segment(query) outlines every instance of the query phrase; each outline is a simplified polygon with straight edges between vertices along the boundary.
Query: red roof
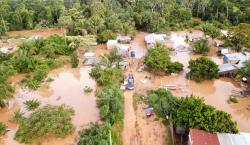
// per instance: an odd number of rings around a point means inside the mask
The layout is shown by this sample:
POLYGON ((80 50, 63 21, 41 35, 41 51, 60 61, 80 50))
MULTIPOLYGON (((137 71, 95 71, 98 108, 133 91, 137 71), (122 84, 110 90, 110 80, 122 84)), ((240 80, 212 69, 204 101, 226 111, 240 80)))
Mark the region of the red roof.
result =
POLYGON ((191 141, 191 145, 220 145, 217 135, 218 134, 210 133, 200 130, 196 129, 190 129, 189 136, 191 141))

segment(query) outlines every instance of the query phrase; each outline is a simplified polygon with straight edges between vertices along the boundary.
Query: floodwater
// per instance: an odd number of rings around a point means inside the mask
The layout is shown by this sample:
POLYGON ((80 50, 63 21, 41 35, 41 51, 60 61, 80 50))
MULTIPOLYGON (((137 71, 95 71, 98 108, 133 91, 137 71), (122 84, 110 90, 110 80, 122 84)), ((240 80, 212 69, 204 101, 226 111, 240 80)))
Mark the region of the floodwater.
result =
MULTIPOLYGON (((27 100, 34 99, 38 99, 42 106, 48 104, 55 105, 59 105, 64 104, 71 107, 76 111, 72 118, 72 121, 76 129, 74 134, 70 135, 63 139, 48 138, 41 144, 47 145, 51 145, 58 144, 56 145, 72 144, 76 141, 73 140, 77 137, 77 132, 83 128, 86 128, 92 122, 99 121, 99 113, 96 102, 94 91, 86 94, 83 90, 84 86, 89 86, 95 90, 96 84, 94 80, 88 74, 91 68, 86 66, 74 69, 69 66, 65 66, 54 70, 48 75, 55 80, 52 82, 47 82, 43 84, 39 90, 35 91, 30 91, 22 89, 17 87, 15 98, 10 101, 9 109, 0 110, 0 121, 6 123, 10 131, 2 138, 0 144, 11 145, 16 145, 20 144, 13 139, 15 132, 17 129, 17 124, 14 124, 9 121, 13 115, 15 111, 19 109, 23 112, 26 117, 32 112, 26 110, 25 106, 22 104, 27 100)), ((16 80, 20 80, 20 76, 17 76, 16 80)), ((14 80, 13 76, 10 80, 14 80)))
MULTIPOLYGON (((208 80, 201 83, 198 83, 191 80, 188 80, 184 77, 189 70, 188 65, 189 60, 197 58, 201 56, 194 54, 186 49, 185 51, 180 51, 176 53, 171 54, 171 59, 174 61, 178 61, 184 64, 184 71, 179 74, 172 75, 166 76, 155 76, 147 72, 138 72, 136 69, 139 64, 136 60, 134 66, 129 69, 132 71, 135 77, 136 87, 137 92, 144 92, 150 89, 154 89, 168 85, 176 85, 178 89, 174 90, 170 90, 173 94, 179 97, 189 96, 191 94, 203 97, 206 103, 226 112, 232 115, 233 118, 237 123, 239 130, 243 132, 250 132, 250 128, 249 124, 250 120, 250 99, 238 97, 239 103, 233 104, 228 104, 227 101, 230 95, 232 95, 232 91, 238 91, 241 89, 241 85, 229 78, 222 77, 218 79, 208 80), (150 80, 144 77, 146 76, 151 78, 150 80)), ((169 39, 171 43, 167 44, 175 48, 182 48, 182 46, 188 47, 188 45, 185 41, 186 34, 191 34, 184 31, 179 32, 172 32, 169 39)), ((210 38, 209 42, 211 47, 211 49, 208 56, 219 65, 223 63, 221 58, 216 55, 215 49, 212 45, 212 41, 210 38)), ((201 37, 204 35, 199 31, 191 31, 195 38, 201 37)))

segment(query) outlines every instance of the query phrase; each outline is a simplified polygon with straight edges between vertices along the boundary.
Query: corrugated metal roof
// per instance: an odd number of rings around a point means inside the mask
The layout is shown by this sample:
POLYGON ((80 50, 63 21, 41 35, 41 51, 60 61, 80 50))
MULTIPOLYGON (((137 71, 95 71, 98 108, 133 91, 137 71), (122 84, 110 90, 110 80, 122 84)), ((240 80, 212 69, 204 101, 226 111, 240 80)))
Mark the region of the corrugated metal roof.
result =
POLYGON ((250 133, 243 133, 235 134, 221 133, 217 133, 217 135, 220 145, 250 145, 250 133))

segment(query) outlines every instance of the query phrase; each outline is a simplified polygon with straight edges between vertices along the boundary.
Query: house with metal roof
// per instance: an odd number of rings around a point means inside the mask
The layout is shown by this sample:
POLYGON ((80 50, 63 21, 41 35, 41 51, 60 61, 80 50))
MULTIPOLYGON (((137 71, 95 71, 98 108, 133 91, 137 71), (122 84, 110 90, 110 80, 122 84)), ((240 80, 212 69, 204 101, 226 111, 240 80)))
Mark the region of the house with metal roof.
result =
POLYGON ((190 129, 189 134, 188 145, 250 145, 250 133, 241 132, 237 134, 223 133, 210 133, 202 130, 196 129, 190 129))

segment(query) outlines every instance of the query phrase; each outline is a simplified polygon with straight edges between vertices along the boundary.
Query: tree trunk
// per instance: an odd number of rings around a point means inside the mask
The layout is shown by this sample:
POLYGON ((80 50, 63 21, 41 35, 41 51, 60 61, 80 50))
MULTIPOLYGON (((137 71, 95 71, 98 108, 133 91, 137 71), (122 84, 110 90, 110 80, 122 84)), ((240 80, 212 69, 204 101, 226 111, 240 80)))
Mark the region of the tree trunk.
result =
POLYGON ((2 14, 1 13, 1 17, 4 28, 5 34, 7 31, 7 30, 4 19, 3 18, 2 14))

